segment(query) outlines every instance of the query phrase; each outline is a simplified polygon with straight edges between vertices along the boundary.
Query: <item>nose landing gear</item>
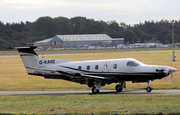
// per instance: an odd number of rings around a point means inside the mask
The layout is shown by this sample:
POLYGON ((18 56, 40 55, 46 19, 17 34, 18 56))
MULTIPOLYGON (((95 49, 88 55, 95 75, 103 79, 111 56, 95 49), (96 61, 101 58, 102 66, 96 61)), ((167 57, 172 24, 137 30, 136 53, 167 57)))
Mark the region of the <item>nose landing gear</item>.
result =
POLYGON ((147 92, 151 92, 152 91, 152 87, 151 89, 150 84, 148 80, 147 84, 148 82, 148 87, 146 89, 147 92))

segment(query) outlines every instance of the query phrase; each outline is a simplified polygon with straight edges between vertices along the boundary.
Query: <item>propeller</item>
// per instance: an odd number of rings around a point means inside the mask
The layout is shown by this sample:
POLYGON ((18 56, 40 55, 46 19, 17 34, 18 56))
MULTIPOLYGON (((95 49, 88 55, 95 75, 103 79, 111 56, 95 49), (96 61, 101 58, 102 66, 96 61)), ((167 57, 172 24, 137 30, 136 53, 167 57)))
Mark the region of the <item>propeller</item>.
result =
POLYGON ((169 67, 169 72, 168 73, 170 74, 169 81, 170 85, 173 85, 173 77, 172 73, 176 71, 177 71, 177 69, 173 67, 169 67))
POLYGON ((170 85, 173 85, 173 76, 171 71, 170 70, 170 74, 169 81, 170 85))
POLYGON ((169 83, 172 87, 173 83, 173 77, 171 67, 172 69, 172 63, 171 56, 172 56, 171 54, 169 60, 170 58, 170 65, 168 73, 170 74, 169 79, 169 83))

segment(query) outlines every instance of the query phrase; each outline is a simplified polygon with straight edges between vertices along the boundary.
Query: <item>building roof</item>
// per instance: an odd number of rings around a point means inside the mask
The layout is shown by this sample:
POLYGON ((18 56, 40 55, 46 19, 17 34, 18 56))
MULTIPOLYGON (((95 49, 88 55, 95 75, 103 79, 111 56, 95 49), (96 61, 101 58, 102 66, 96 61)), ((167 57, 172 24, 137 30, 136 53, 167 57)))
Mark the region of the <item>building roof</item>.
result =
POLYGON ((33 43, 37 44, 41 44, 46 43, 53 41, 57 39, 63 41, 97 41, 95 40, 99 41, 101 40, 104 41, 119 40, 124 40, 124 38, 116 38, 114 39, 113 37, 113 39, 106 34, 82 34, 78 35, 56 35, 55 37, 39 41, 33 43))
POLYGON ((114 38, 111 40, 124 40, 124 38, 114 38))
POLYGON ((53 38, 58 39, 58 38, 61 39, 63 41, 87 41, 102 40, 112 40, 112 38, 105 34, 84 34, 80 35, 57 35, 53 38))
POLYGON ((35 43, 39 44, 40 43, 44 43, 49 42, 54 38, 50 38, 48 39, 47 39, 35 42, 35 43))

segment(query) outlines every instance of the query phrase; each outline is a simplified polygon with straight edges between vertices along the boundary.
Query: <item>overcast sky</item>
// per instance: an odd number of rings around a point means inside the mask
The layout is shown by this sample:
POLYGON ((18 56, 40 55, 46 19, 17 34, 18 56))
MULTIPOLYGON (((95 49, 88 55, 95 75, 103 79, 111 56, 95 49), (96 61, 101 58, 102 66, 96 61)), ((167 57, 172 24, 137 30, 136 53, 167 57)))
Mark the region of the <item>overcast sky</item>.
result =
POLYGON ((166 19, 170 20, 174 19, 176 20, 180 20, 180 0, 0 0, 0 21, 5 22, 3 23, 10 22, 19 22, 24 21, 22 22, 28 21, 32 22, 36 21, 39 17, 45 16, 49 16, 53 18, 61 16, 69 18, 80 16, 87 17, 88 19, 92 18, 96 20, 101 20, 105 21, 116 20, 118 23, 123 22, 127 24, 139 24, 139 22, 143 22, 146 20, 152 20, 159 21, 162 19, 166 19))

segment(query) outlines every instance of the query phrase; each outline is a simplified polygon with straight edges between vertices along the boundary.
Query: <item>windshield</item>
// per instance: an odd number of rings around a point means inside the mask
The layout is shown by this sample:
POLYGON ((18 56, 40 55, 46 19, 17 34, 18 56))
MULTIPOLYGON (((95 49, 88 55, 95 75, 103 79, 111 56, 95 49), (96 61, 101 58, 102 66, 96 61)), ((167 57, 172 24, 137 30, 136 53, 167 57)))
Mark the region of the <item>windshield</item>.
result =
POLYGON ((128 67, 135 67, 141 64, 140 62, 136 61, 128 61, 127 64, 128 67))

